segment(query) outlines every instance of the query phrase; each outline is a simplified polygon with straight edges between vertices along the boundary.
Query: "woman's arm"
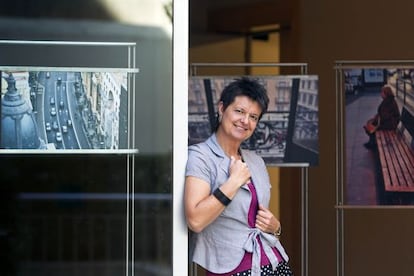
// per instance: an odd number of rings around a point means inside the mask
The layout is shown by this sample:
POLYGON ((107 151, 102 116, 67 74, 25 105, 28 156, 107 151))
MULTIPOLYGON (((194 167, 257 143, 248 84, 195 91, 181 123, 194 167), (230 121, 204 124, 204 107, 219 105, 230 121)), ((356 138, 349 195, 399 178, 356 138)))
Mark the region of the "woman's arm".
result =
MULTIPOLYGON (((199 178, 192 176, 187 176, 185 182, 185 193, 184 195, 185 211, 188 227, 195 232, 200 232, 211 223, 222 213, 226 206, 213 195, 210 190, 210 184, 199 178)), ((250 173, 245 163, 239 160, 232 159, 230 166, 230 176, 225 183, 220 186, 220 190, 230 199, 234 197, 239 188, 250 178, 250 173)))
POLYGON ((206 182, 198 178, 191 176, 187 176, 185 183, 185 193, 184 197, 185 205, 185 210, 187 221, 188 226, 192 231, 196 232, 200 232, 209 224, 216 219, 225 208, 225 206, 218 201, 214 196, 210 194, 210 185, 206 182))

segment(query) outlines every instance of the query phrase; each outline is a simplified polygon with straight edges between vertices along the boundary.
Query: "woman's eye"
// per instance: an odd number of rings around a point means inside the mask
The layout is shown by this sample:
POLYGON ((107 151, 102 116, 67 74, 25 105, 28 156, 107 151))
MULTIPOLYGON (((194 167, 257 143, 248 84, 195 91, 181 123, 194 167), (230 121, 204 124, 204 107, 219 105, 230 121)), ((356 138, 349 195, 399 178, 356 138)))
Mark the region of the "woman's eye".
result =
POLYGON ((258 120, 258 116, 254 115, 251 115, 250 118, 252 121, 257 122, 258 120))

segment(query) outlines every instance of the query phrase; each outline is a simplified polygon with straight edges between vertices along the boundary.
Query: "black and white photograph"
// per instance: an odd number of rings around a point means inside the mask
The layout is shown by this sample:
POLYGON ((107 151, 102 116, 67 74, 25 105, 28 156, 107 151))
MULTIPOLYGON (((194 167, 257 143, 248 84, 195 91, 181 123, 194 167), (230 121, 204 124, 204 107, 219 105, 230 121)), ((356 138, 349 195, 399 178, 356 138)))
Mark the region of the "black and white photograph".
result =
POLYGON ((80 72, 59 70, 49 71, 44 70, 38 71, 34 68, 27 68, 27 70, 5 70, 1 70, 1 124, 0 149, 6 149, 23 150, 27 149, 46 150, 79 150, 86 149, 107 150, 126 149, 128 141, 128 78, 127 73, 107 72, 101 70, 96 72, 80 72))
MULTIPOLYGON (((319 148, 318 137, 319 133, 318 102, 318 77, 314 75, 286 75, 284 76, 254 76, 266 89, 270 100, 268 109, 259 122, 253 135, 242 144, 243 148, 252 150, 262 156, 267 165, 279 165, 288 164, 300 166, 316 166, 319 161, 319 148)), ((241 77, 235 76, 195 76, 190 78, 188 102, 189 116, 189 144, 193 144, 204 140, 210 135, 217 111, 218 98, 221 92, 231 81, 241 77)))

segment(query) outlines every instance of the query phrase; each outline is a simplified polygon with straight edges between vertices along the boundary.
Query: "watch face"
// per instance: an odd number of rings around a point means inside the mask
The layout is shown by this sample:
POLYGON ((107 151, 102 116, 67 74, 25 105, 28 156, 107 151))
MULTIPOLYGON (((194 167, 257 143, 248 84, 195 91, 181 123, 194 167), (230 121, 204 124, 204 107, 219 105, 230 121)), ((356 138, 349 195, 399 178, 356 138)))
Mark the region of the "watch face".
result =
POLYGON ((282 231, 281 226, 279 226, 279 227, 274 233, 275 236, 278 237, 280 236, 282 231))

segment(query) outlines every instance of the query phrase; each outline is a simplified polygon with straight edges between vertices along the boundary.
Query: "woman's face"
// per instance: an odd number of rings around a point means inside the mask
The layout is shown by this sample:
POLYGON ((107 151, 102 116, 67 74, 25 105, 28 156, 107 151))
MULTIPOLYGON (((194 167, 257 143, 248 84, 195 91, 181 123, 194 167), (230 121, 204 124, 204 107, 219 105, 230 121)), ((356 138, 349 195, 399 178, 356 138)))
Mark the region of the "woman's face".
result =
POLYGON ((231 104, 225 109, 222 102, 219 103, 219 114, 221 117, 221 122, 219 126, 219 131, 222 131, 230 138, 241 142, 249 138, 253 133, 256 127, 260 117, 261 113, 261 107, 257 102, 252 100, 246 96, 237 96, 231 104))

